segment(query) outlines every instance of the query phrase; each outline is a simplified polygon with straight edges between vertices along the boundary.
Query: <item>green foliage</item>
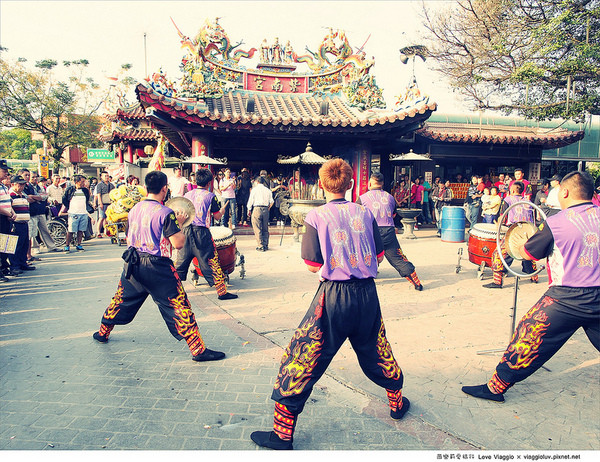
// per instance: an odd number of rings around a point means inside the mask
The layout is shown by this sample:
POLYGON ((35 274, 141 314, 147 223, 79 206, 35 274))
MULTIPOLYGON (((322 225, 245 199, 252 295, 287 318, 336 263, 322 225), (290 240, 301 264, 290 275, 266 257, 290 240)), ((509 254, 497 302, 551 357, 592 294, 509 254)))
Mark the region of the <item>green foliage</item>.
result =
POLYGON ((35 66, 41 69, 45 69, 49 70, 53 68, 58 64, 56 60, 46 59, 45 60, 39 61, 36 62, 35 66))
POLYGON ((36 141, 32 140, 32 136, 30 131, 21 129, 13 129, 0 131, 0 158, 23 159, 31 160, 33 155, 36 154, 36 150, 43 147, 42 141, 36 141))
POLYGON ((128 76, 122 79, 122 83, 127 86, 135 85, 137 82, 137 80, 135 78, 128 76))
POLYGON ((540 120, 558 117, 580 121, 588 114, 600 114, 600 0, 461 0, 456 2, 453 10, 435 13, 425 10, 425 26, 429 31, 430 51, 439 72, 446 75, 454 86, 471 100, 477 108, 502 110, 507 113, 516 112, 524 116, 540 120))
POLYGON ((597 163, 587 163, 586 166, 586 171, 591 174, 595 181, 595 184, 598 184, 598 178, 600 178, 600 162, 595 162, 597 163))
POLYGON ((84 76, 83 69, 90 63, 84 59, 62 62, 74 74, 65 81, 58 81, 53 78, 52 69, 59 64, 55 60, 47 59, 37 62, 33 71, 25 67, 23 59, 13 63, 0 58, 0 128, 13 128, 37 132, 45 137, 57 167, 66 148, 70 146, 90 146, 95 143, 100 124, 96 114, 104 96, 96 93, 98 86, 92 80, 84 76))

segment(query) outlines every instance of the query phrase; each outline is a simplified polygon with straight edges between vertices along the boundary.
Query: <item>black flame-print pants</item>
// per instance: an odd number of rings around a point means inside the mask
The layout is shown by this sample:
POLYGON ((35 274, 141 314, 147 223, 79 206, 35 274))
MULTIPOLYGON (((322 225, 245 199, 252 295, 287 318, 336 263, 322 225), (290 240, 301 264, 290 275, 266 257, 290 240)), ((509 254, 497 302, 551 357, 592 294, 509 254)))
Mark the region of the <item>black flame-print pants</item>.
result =
POLYGON ((410 276, 415 270, 415 266, 407 259, 400 246, 396 236, 395 227, 380 227, 379 229, 384 248, 384 255, 387 260, 398 272, 403 277, 410 276))
POLYGON ((368 378, 383 388, 396 391, 401 389, 403 384, 403 374, 394 357, 386 336, 374 280, 371 278, 346 281, 325 281, 321 282, 309 309, 292 338, 283 356, 279 372, 272 395, 272 399, 286 406, 290 412, 296 415, 302 412, 315 384, 324 373, 335 355, 346 339, 350 341, 363 371, 368 378))
POLYGON ((506 350, 496 369, 498 375, 504 382, 513 383, 522 381, 531 375, 553 356, 581 326, 595 348, 600 352, 600 288, 575 288, 560 286, 554 286, 549 288, 536 304, 526 313, 520 321, 506 350))
POLYGON ((117 290, 103 316, 101 322, 107 325, 123 325, 131 322, 149 295, 157 305, 164 320, 170 332, 176 339, 180 340, 198 333, 198 329, 194 314, 180 279, 170 259, 165 257, 153 256, 139 252, 139 262, 129 269, 132 275, 127 280, 127 271, 129 263, 126 263, 118 285, 117 290))

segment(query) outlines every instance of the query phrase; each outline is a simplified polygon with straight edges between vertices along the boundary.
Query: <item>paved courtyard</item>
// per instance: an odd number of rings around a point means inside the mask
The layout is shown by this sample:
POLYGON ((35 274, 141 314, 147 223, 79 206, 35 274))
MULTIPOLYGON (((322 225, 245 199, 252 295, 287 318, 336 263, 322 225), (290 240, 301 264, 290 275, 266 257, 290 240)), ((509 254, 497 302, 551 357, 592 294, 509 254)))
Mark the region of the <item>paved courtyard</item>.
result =
MULTIPOLYGON (((37 269, 0 286, 0 448, 36 450, 259 450, 249 438, 251 431, 271 428, 273 403, 269 398, 282 352, 309 305, 318 284, 317 277, 306 270, 299 256, 300 246, 289 236, 272 236, 268 252, 256 252, 253 236, 238 236, 237 247, 246 257, 246 278, 240 279, 238 270, 231 275, 230 291, 239 295, 238 300, 218 301, 215 291, 205 284, 195 287, 185 284, 207 347, 227 352, 225 361, 203 364, 192 362, 185 342, 177 342, 169 333, 152 300, 147 301, 132 324, 116 327, 108 344, 99 344, 91 338, 115 289, 122 266, 121 253, 125 249, 100 238, 85 243, 86 252, 43 254, 37 269)), ((578 331, 544 368, 507 392, 504 405, 475 399, 461 393, 461 385, 487 382, 501 353, 478 354, 503 348, 509 339, 515 278, 508 278, 501 292, 481 288, 492 276, 487 268, 484 281, 477 279, 477 267, 467 260, 466 244, 441 243, 431 228, 417 231, 418 240, 400 240, 406 254, 415 265, 426 290, 418 293, 385 262, 381 265, 377 285, 388 337, 405 377, 404 393, 411 401, 411 410, 401 422, 391 421, 384 391, 365 379, 349 344, 344 344, 298 419, 294 445, 298 450, 371 450, 460 451, 583 451, 590 456, 600 449, 600 356, 582 331, 578 331), (462 271, 456 273, 457 253, 463 248, 462 271)), ((518 318, 542 295, 548 281, 544 271, 537 285, 522 279, 517 304, 518 318)))

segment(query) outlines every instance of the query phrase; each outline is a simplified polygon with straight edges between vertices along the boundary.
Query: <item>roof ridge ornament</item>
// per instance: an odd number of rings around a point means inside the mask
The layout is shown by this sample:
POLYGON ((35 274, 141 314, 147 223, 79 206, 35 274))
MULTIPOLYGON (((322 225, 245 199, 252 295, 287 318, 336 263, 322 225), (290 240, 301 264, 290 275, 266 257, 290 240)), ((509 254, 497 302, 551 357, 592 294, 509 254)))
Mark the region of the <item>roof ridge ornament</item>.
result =
POLYGON ((420 103, 429 103, 429 95, 422 95, 417 83, 415 72, 415 66, 416 56, 420 57, 424 62, 429 55, 429 51, 427 47, 423 45, 411 45, 399 49, 400 55, 400 60, 402 64, 406 64, 412 59, 412 76, 405 90, 402 94, 396 96, 395 109, 396 112, 403 111, 420 103))
MULTIPOLYGON (((354 51, 344 30, 328 27, 328 31, 315 52, 306 47, 308 54, 298 55, 288 39, 284 47, 278 36, 270 46, 265 39, 259 48, 260 58, 256 69, 248 70, 239 64, 242 58, 249 59, 253 57, 258 48, 252 48, 247 51, 238 49, 244 41, 233 44, 217 17, 212 21, 207 18, 197 35, 193 37, 186 36, 171 19, 179 35, 181 46, 186 52, 180 66, 183 76, 174 83, 169 81, 162 70, 145 79, 154 92, 163 96, 191 100, 210 98, 221 98, 226 93, 239 90, 274 93, 305 94, 314 96, 343 94, 346 98, 346 104, 361 110, 386 107, 382 92, 370 72, 374 64, 374 58, 368 59, 362 47, 354 51), (296 72, 296 64, 305 63, 310 72, 296 72)), ((321 116, 328 116, 327 108, 323 107, 321 116)))

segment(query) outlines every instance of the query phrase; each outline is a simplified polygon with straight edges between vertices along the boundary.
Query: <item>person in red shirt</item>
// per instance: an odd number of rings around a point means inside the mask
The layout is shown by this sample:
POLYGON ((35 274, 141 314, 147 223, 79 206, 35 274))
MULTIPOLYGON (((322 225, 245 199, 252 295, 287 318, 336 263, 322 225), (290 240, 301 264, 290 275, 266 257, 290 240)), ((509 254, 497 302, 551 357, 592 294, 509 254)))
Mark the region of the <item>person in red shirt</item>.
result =
MULTIPOLYGON (((417 208, 422 209, 422 205, 423 199, 424 188, 421 183, 421 178, 417 177, 411 187, 411 208, 417 208)), ((414 229, 418 230, 417 225, 421 225, 421 222, 423 218, 420 214, 417 218, 417 224, 414 229)))
POLYGON ((521 168, 517 168, 514 173, 515 179, 510 182, 509 187, 509 191, 512 186, 514 182, 519 181, 523 183, 524 187, 523 191, 522 196, 525 200, 531 201, 532 197, 532 188, 530 182, 525 179, 523 170, 521 168))
POLYGON ((392 191, 392 195, 393 195, 398 205, 398 207, 402 208, 408 206, 408 199, 410 195, 406 186, 405 181, 401 181, 395 185, 392 191))
POLYGON ((505 182, 505 175, 501 173, 501 174, 498 175, 498 182, 496 182, 494 186, 498 187, 498 193, 502 200, 503 199, 505 198, 508 192, 508 186, 505 182))
POLYGON ((477 176, 477 191, 478 191, 483 194, 484 190, 486 187, 482 177, 478 175, 477 176))
POLYGON ((484 187, 489 189, 490 188, 494 185, 492 183, 490 180, 489 174, 485 174, 482 181, 483 181, 484 187))

